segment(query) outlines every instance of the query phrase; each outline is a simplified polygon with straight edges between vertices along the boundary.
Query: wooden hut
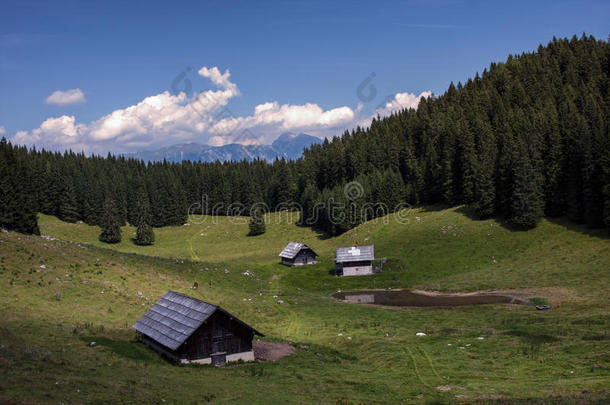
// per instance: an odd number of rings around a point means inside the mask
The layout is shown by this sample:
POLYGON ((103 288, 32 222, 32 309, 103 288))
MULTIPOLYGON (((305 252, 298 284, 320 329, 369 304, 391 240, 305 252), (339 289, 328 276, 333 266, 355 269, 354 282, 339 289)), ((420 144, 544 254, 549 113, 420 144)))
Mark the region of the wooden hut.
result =
POLYGON ((279 255, 281 259, 281 263, 290 267, 299 266, 309 264, 316 264, 318 255, 310 247, 303 243, 289 242, 279 255))
POLYGON ((140 340, 170 360, 176 362, 185 363, 218 364, 239 360, 250 361, 254 360, 252 345, 253 336, 262 334, 218 306, 173 291, 169 291, 151 307, 149 311, 136 322, 134 327, 140 340))
POLYGON ((368 275, 373 273, 374 245, 368 245, 364 246, 340 247, 336 249, 335 266, 335 274, 345 276, 368 275))

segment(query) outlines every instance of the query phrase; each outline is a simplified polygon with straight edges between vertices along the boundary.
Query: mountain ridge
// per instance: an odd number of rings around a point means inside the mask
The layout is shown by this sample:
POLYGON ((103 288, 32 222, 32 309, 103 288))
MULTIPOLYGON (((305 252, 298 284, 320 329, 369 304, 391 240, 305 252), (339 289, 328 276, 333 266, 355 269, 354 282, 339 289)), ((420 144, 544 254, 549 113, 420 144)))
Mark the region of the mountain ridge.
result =
POLYGON ((303 133, 293 133, 287 132, 282 134, 270 144, 264 145, 244 145, 235 143, 218 146, 214 146, 192 142, 177 144, 153 150, 145 150, 132 153, 124 153, 123 157, 134 158, 145 161, 161 161, 165 160, 169 162, 194 161, 209 162, 222 161, 252 161, 257 159, 271 161, 277 158, 283 158, 287 160, 295 160, 301 157, 304 149, 314 144, 323 143, 320 138, 303 133))

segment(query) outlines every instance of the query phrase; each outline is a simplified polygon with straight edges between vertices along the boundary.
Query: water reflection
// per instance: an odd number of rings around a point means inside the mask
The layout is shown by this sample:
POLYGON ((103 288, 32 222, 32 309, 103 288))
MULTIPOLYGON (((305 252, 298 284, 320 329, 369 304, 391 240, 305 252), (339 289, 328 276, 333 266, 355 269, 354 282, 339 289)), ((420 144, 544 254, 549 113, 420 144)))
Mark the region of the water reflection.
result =
POLYGON ((440 306, 456 306, 505 303, 525 304, 527 301, 519 297, 503 295, 487 294, 457 295, 432 295, 417 293, 406 290, 377 291, 363 290, 364 291, 344 292, 340 292, 333 295, 335 298, 349 302, 364 304, 372 304, 394 306, 412 306, 417 307, 440 306))

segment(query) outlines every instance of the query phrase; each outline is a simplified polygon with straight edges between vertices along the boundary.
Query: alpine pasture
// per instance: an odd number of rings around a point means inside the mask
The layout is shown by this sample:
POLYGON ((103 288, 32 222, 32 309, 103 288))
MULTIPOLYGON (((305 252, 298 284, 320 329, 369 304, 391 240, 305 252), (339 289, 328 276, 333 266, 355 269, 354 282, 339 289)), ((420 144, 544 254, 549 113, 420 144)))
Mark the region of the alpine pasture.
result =
POLYGON ((81 224, 70 224, 42 214, 38 220, 43 237, 6 232, 0 233, 0 358, 4 376, 0 380, 0 401, 10 403, 303 403, 514 402, 530 400, 552 403, 605 402, 610 394, 608 287, 610 251, 606 230, 592 231, 563 220, 543 220, 536 229, 518 232, 495 220, 473 221, 467 209, 434 206, 405 211, 401 223, 392 215, 359 226, 337 237, 325 237, 308 228, 297 227, 291 219, 278 220, 268 215, 266 234, 249 238, 247 221, 239 218, 192 218, 190 225, 155 229, 155 245, 138 247, 131 242, 136 229, 124 226, 122 243, 108 247, 97 240, 99 228, 81 224), (267 335, 264 339, 294 344, 297 353, 274 362, 247 363, 221 368, 210 366, 173 366, 136 340, 132 324, 169 288, 221 306, 267 335), (446 308, 385 308, 339 302, 330 296, 333 292, 369 288, 404 288, 446 292, 505 291, 551 305, 551 311, 537 311, 533 305, 487 305, 446 308), (377 258, 388 257, 381 275, 342 278, 331 275, 335 247, 374 242, 377 258), (320 254, 320 264, 292 269, 279 264, 278 254, 290 239, 308 244, 320 254))

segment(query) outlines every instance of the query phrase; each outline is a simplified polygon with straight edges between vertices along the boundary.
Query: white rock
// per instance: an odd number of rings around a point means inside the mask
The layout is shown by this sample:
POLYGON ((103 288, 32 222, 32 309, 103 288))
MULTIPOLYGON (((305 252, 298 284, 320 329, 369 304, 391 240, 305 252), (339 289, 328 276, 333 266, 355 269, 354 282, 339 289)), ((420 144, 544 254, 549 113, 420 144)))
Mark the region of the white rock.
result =
POLYGON ((278 300, 277 303, 280 304, 284 304, 284 301, 282 300, 278 300))
POLYGON ((416 335, 417 336, 426 336, 426 333, 421 332, 417 332, 416 335))
POLYGON ((41 269, 46 269, 46 265, 43 264, 38 267, 41 269))
POLYGON ((477 337, 476 340, 483 340, 486 338, 482 337, 477 337))
POLYGON ((340 337, 344 335, 342 333, 338 333, 337 337, 338 336, 340 337))
POLYGON ((348 336, 346 339, 349 341, 353 340, 352 339, 352 338, 348 336))

